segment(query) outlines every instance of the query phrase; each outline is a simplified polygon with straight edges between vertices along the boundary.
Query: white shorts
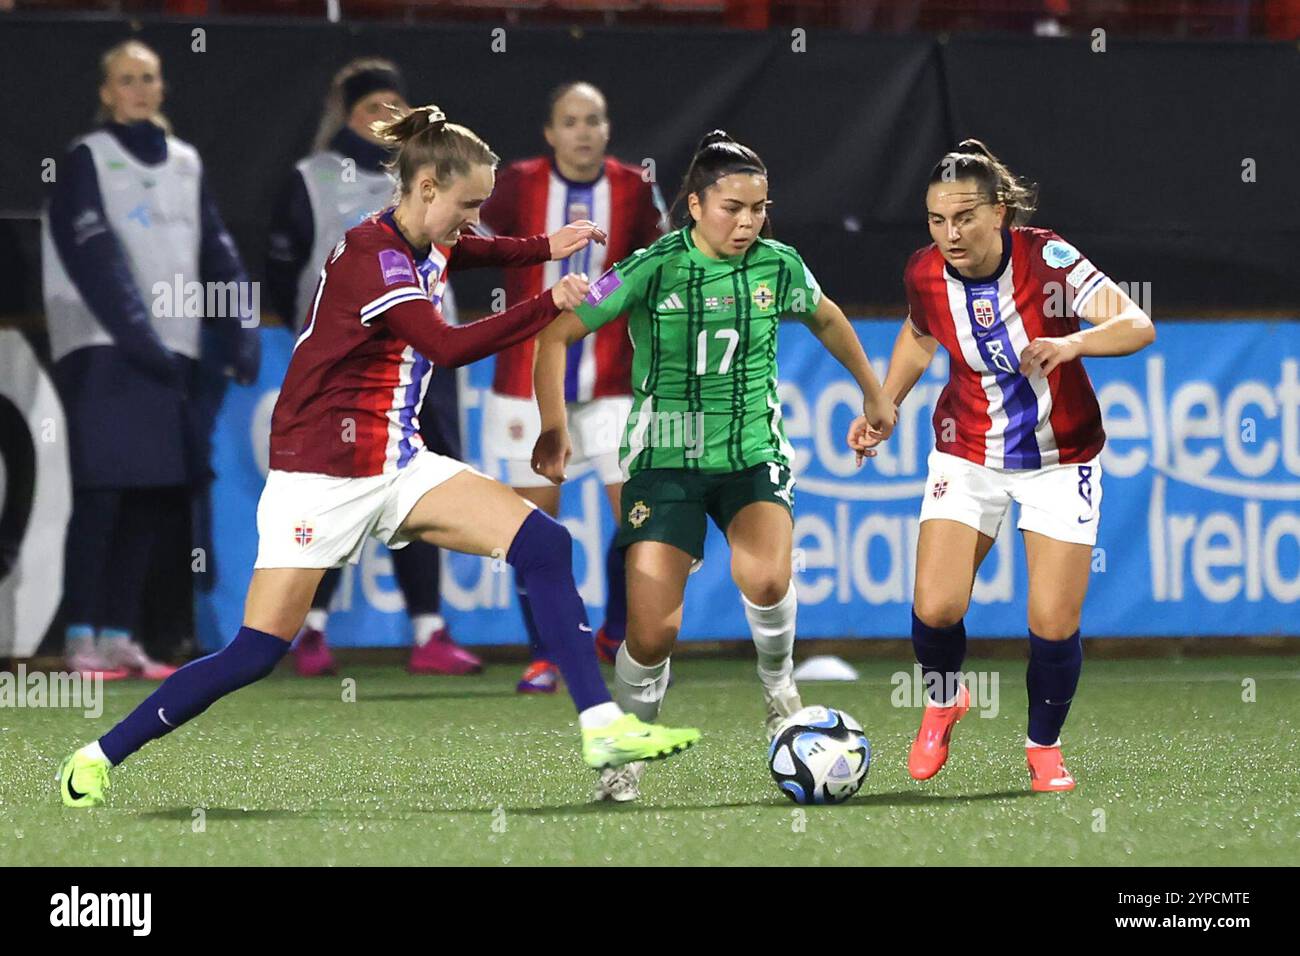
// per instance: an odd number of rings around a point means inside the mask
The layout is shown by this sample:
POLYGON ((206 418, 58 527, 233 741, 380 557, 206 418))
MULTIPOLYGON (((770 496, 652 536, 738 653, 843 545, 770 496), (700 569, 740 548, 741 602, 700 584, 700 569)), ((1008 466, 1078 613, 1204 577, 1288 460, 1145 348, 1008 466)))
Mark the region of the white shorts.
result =
POLYGON ((1048 466, 1032 470, 993 469, 934 449, 928 457, 929 472, 919 520, 946 519, 961 522, 991 537, 996 537, 1012 500, 1021 504, 1018 528, 1064 542, 1095 545, 1102 497, 1102 472, 1099 456, 1085 463, 1048 466))
MULTIPOLYGON (((550 481, 531 469, 532 453, 541 428, 539 411, 534 400, 505 396, 489 391, 484 400, 482 445, 484 457, 495 477, 514 488, 546 487, 550 481)), ((567 406, 568 424, 573 447, 568 473, 572 477, 590 467, 595 470, 604 485, 619 484, 627 479, 620 465, 620 448, 632 401, 631 396, 609 396, 582 402, 570 402, 567 406)))
POLYGON ((372 536, 397 549, 410 542, 398 530, 424 493, 470 467, 461 461, 421 449, 406 467, 394 472, 358 478, 343 478, 324 475, 270 470, 258 505, 257 518, 259 542, 255 568, 329 568, 358 563, 367 537, 372 536))

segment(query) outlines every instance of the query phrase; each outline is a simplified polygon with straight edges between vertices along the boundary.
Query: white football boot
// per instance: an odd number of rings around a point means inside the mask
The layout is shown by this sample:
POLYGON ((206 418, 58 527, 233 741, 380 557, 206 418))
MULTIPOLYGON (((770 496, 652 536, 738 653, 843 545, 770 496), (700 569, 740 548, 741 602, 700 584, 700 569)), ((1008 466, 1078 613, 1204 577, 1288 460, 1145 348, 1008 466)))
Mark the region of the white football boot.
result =
POLYGON ((602 771, 593 797, 595 801, 629 802, 640 798, 639 783, 646 766, 646 761, 636 761, 617 768, 607 768, 602 771))
POLYGON ((774 738, 777 729, 784 720, 803 708, 802 701, 797 686, 791 677, 774 687, 769 687, 764 683, 764 695, 767 711, 765 722, 766 736, 769 742, 774 738))

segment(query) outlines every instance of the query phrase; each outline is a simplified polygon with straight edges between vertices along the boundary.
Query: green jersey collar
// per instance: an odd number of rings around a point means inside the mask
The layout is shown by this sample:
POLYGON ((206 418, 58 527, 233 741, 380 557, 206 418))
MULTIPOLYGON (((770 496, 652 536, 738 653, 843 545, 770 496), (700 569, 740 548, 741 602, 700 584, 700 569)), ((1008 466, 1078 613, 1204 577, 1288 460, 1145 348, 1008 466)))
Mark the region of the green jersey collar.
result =
POLYGON ((682 241, 690 259, 694 262, 705 267, 734 266, 740 264, 754 248, 754 243, 743 253, 735 256, 716 258, 709 256, 702 252, 694 242, 692 233, 693 225, 689 224, 681 228, 682 241))

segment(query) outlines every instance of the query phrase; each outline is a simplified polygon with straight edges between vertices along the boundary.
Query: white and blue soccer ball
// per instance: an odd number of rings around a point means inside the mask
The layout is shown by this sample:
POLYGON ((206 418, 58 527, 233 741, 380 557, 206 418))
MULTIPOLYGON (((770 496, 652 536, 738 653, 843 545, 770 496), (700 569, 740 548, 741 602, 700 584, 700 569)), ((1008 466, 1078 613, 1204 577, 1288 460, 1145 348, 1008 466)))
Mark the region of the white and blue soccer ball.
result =
POLYGON ((778 727, 769 747, 769 767, 776 784, 790 799, 799 804, 832 804, 847 800, 858 791, 869 770, 872 750, 860 724, 845 712, 820 706, 809 706, 793 714, 778 727))

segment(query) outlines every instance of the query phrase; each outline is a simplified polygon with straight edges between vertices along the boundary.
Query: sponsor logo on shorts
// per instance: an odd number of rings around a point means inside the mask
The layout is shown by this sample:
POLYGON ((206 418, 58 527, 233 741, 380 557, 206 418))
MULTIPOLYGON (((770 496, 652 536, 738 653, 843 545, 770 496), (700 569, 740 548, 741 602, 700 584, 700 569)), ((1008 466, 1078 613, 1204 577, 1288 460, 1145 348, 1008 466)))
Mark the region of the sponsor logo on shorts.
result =
POLYGON ((640 528, 650 516, 651 510, 642 500, 638 500, 628 512, 628 522, 635 528, 640 528))

